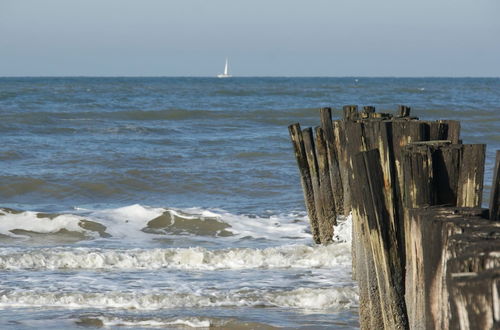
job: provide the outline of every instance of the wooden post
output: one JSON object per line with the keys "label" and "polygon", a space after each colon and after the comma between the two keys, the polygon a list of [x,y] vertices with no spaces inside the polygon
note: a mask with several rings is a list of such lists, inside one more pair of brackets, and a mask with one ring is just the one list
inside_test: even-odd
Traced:
{"label": "wooden post", "polygon": [[434,195],[433,170],[432,155],[430,147],[428,145],[410,144],[403,149],[403,181],[405,182],[403,192],[404,200],[404,204],[407,208],[411,208],[434,205],[435,198]]}
{"label": "wooden post", "polygon": [[451,120],[444,120],[446,121],[441,121],[445,123],[446,123],[448,127],[447,131],[447,135],[446,139],[451,141],[452,144],[459,144],[460,142],[460,123],[459,121]]}
{"label": "wooden post", "polygon": [[457,206],[457,201],[458,183],[460,170],[460,166],[462,146],[460,145],[443,145],[433,150],[433,169],[435,181],[436,201],[436,205],[442,205]]}
{"label": "wooden post", "polygon": [[357,105],[347,105],[343,107],[344,120],[349,120],[353,121],[354,120],[358,120],[359,118],[358,108]]}
{"label": "wooden post", "polygon": [[333,232],[332,233],[333,228],[330,229],[331,223],[328,216],[325,212],[323,196],[320,185],[319,170],[312,128],[307,128],[302,131],[305,150],[309,167],[309,171],[311,175],[311,179],[314,198],[314,202],[317,215],[320,241],[322,244],[326,244],[331,241]]}
{"label": "wooden post", "polygon": [[322,243],[325,244],[331,241],[333,236],[333,226],[337,224],[336,217],[337,219],[337,214],[335,206],[334,195],[333,195],[330,177],[330,172],[328,158],[328,150],[323,129],[320,127],[316,127],[316,144],[315,142],[316,157],[318,165],[318,173],[320,193],[320,198],[322,206],[322,215],[323,219],[320,218],[320,234]]}
{"label": "wooden post", "polygon": [[351,209],[350,188],[349,184],[348,163],[349,156],[346,149],[346,145],[345,122],[341,120],[337,120],[332,122],[333,126],[333,131],[335,139],[335,149],[338,155],[339,166],[340,170],[340,174],[342,182],[343,198],[343,213],[346,217],[350,213]]}
{"label": "wooden post", "polygon": [[404,297],[403,272],[398,241],[389,218],[384,196],[384,176],[380,162],[380,155],[377,148],[369,151],[358,154],[354,157],[353,172],[357,182],[356,187],[353,187],[353,198],[356,202],[359,213],[359,220],[366,224],[365,228],[367,232],[363,238],[363,244],[370,244],[372,254],[365,257],[373,259],[379,292],[379,296],[383,319],[384,329],[407,329],[408,325]]}
{"label": "wooden post", "polygon": [[401,105],[399,105],[398,110],[398,117],[409,117],[410,115],[411,108],[407,106]]}
{"label": "wooden post", "polygon": [[376,108],[373,106],[364,106],[363,108],[363,112],[367,114],[374,113],[375,113]]}
{"label": "wooden post", "polygon": [[373,106],[364,106],[360,114],[361,119],[366,119],[372,117],[375,112],[375,107]]}
{"label": "wooden post", "polygon": [[423,141],[428,140],[426,126],[423,122],[419,121],[393,120],[392,125],[392,150],[394,157],[394,184],[396,185],[395,189],[395,203],[397,206],[398,216],[400,219],[404,219],[403,193],[405,184],[402,163],[403,165],[403,149],[407,144],[418,141]]}
{"label": "wooden post", "polygon": [[[486,240],[492,239],[495,243],[500,243],[500,225],[495,226],[493,223],[484,219],[485,213],[483,209],[477,208],[458,208],[459,212],[447,215],[447,218],[443,224],[443,248],[441,254],[441,261],[436,271],[430,271],[427,273],[433,273],[436,278],[443,278],[440,284],[441,289],[432,288],[433,291],[429,292],[427,296],[437,299],[433,304],[434,310],[433,315],[440,316],[440,325],[436,320],[435,324],[444,330],[455,329],[452,319],[457,319],[452,316],[450,307],[451,293],[448,279],[451,273],[457,273],[459,268],[464,268],[466,264],[454,259],[462,259],[466,254],[473,253],[476,257],[487,251],[482,243]],[[500,251],[500,246],[497,244],[497,251]]]}
{"label": "wooden post", "polygon": [[460,172],[458,184],[457,201],[457,206],[464,207],[481,207],[483,188],[484,170],[486,145],[482,144],[473,144],[471,145],[463,145],[460,167]]}
{"label": "wooden post", "polygon": [[404,188],[403,192],[404,212],[403,218],[404,226],[403,230],[404,234],[405,272],[405,295],[409,325],[411,329],[423,329],[425,324],[425,311],[423,295],[418,277],[418,272],[420,260],[416,257],[420,254],[416,251],[421,247],[421,241],[415,226],[415,221],[412,221],[409,213],[409,209],[419,207],[434,205],[433,173],[432,158],[429,145],[408,144],[404,149],[402,170],[403,174]]}
{"label": "wooden post", "polygon": [[[298,124],[290,126],[290,132],[301,174],[301,178],[315,241],[326,244],[331,240],[333,220],[343,204],[345,213],[352,211],[353,231],[353,274],[359,285],[360,305],[360,324],[362,329],[443,329],[500,328],[500,186],[500,151],[497,152],[489,214],[481,208],[485,157],[485,145],[462,145],[459,137],[460,125],[457,121],[424,122],[410,116],[410,107],[400,106],[397,118],[375,113],[373,107],[364,107],[360,114],[355,106],[344,106],[344,120],[332,122],[330,108],[321,109],[321,127],[316,128],[315,140],[311,128],[301,131]],[[336,187],[342,187],[344,199],[342,204],[340,196]],[[312,227],[316,218],[316,230]]]}
{"label": "wooden post", "polygon": [[293,146],[300,174],[302,189],[303,189],[304,199],[308,213],[312,234],[314,242],[318,244],[321,242],[319,232],[319,227],[313,188],[311,175],[309,170],[309,166],[305,149],[302,132],[299,124],[297,123],[289,126],[289,131]]}
{"label": "wooden post", "polygon": [[321,125],[325,138],[327,148],[328,156],[329,173],[332,193],[335,205],[336,214],[344,214],[344,194],[340,169],[339,164],[339,153],[336,146],[336,140],[333,127],[331,111],[331,108],[322,108],[320,111]]}
{"label": "wooden post", "polygon": [[[353,175],[353,171],[352,167],[353,163],[353,157],[358,153],[365,150],[362,123],[358,122],[344,120],[342,123],[344,133],[345,141],[344,153],[346,158],[345,163],[345,170],[347,182],[344,187],[346,187],[349,194],[350,208],[352,212],[352,259],[356,260],[366,254],[364,250],[366,249],[361,242],[362,242],[362,237],[360,236],[363,231],[362,225],[359,220],[359,212],[355,212],[353,196],[352,190],[357,183]],[[352,267],[354,278],[358,278],[357,266],[365,267],[364,265],[359,263],[357,261],[352,263]],[[363,270],[359,276],[363,276],[371,270]],[[363,260],[360,261],[362,264]]]}
{"label": "wooden post", "polygon": [[490,220],[495,221],[500,220],[500,149],[496,153],[496,158],[494,170],[493,175],[493,179],[490,196],[490,201],[489,216]]}
{"label": "wooden post", "polygon": [[435,121],[437,122],[428,122],[429,130],[429,139],[430,141],[437,140],[447,140],[448,134],[448,124],[444,122],[440,121]]}
{"label": "wooden post", "polygon": [[395,234],[398,245],[397,249],[403,249],[399,255],[401,264],[404,265],[403,232],[403,220],[399,216],[397,203],[395,199],[396,189],[395,178],[394,157],[391,140],[392,124],[390,121],[363,121],[364,130],[363,131],[366,150],[376,149],[379,151],[383,177],[383,194],[387,211],[388,222],[390,227],[390,232]]}
{"label": "wooden post", "polygon": [[[380,292],[372,249],[369,238],[370,232],[367,221],[363,221],[365,213],[363,202],[360,198],[353,198],[352,210],[353,232],[353,257],[353,273],[358,283],[359,289],[359,306],[360,328],[364,330],[377,329],[384,329],[384,319],[380,295]],[[365,185],[358,183],[352,187],[353,191],[350,193],[354,196],[361,196],[359,192]],[[358,176],[354,175],[353,180],[358,180]]]}
{"label": "wooden post", "polygon": [[483,210],[477,208],[435,207],[416,208],[409,211],[412,225],[411,248],[407,252],[407,260],[413,260],[412,267],[406,269],[408,278],[412,277],[412,287],[407,287],[407,295],[414,300],[407,302],[408,311],[411,311],[410,328],[415,329],[449,329],[449,314],[447,308],[447,303],[450,299],[446,283],[447,265],[448,260],[459,254],[459,250],[472,250],[469,245],[465,248],[458,248],[458,243],[452,243],[457,234],[467,233],[485,229],[489,232],[494,231],[500,231],[500,225],[496,228],[491,227],[490,222],[481,218]]}

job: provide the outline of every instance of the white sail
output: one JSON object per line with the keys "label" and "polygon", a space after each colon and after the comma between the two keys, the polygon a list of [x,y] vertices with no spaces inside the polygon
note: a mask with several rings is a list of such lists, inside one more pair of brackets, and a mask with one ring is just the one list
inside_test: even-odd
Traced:
{"label": "white sail", "polygon": [[232,76],[229,74],[228,65],[228,58],[226,58],[225,66],[224,69],[224,73],[220,74],[217,75],[218,78],[228,78]]}

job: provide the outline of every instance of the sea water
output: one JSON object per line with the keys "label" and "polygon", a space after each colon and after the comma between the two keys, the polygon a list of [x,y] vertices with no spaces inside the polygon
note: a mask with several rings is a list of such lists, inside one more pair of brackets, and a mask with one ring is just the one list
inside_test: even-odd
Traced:
{"label": "sea water", "polygon": [[375,105],[378,111],[394,111],[399,104],[411,105],[413,114],[427,120],[444,119],[461,120],[463,143],[487,143],[485,198],[487,204],[495,149],[500,149],[500,79],[452,78],[230,78],[0,78],[0,329],[108,327],[125,328],[196,328],[267,329],[275,327],[294,328],[357,328],[358,289],[351,275],[350,218],[340,219],[335,231],[335,242],[328,246],[315,246],[312,241],[293,152],[286,126],[299,121],[303,127],[319,125],[318,107],[331,106],[335,117],[339,117],[342,104]]}

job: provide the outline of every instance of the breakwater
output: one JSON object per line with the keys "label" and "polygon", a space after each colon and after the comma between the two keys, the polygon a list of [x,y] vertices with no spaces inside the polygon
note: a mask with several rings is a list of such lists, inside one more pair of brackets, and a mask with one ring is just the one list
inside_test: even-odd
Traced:
{"label": "breakwater", "polygon": [[395,114],[377,113],[373,107],[344,106],[342,120],[332,120],[331,108],[320,109],[321,126],[301,130],[299,123],[288,126],[298,165],[313,238],[316,243],[327,244],[332,240],[337,215],[353,213],[353,276],[358,282],[360,293],[360,324],[362,329],[491,329],[500,326],[500,225],[499,220],[500,156],[498,152],[493,177],[489,210],[482,207],[485,155],[486,144],[463,144],[460,138],[460,122],[447,120],[424,121],[410,115],[410,107],[400,106]]}

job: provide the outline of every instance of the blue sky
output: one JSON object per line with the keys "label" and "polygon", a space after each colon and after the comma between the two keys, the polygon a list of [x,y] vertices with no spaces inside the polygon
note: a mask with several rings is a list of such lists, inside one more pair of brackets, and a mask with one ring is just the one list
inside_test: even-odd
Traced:
{"label": "blue sky", "polygon": [[419,1],[391,0],[254,0],[250,1],[226,0],[0,0],[0,76],[213,76],[222,71],[226,55],[230,60],[230,70],[237,76],[500,76],[500,0],[423,0]]}

